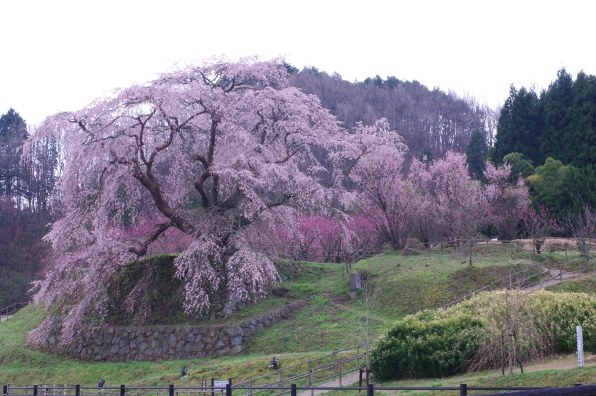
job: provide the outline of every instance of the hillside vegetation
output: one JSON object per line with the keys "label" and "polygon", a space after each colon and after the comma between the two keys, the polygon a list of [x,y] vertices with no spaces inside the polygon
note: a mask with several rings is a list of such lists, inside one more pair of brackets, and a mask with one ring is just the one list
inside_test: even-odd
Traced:
{"label": "hillside vegetation", "polygon": [[[284,365],[327,354],[335,349],[353,346],[367,338],[374,341],[385,334],[395,320],[423,309],[436,308],[470,290],[476,289],[532,262],[522,253],[504,252],[479,254],[474,257],[474,265],[470,266],[458,255],[446,252],[411,255],[389,252],[354,264],[349,272],[360,272],[369,285],[366,291],[360,291],[354,299],[349,296],[346,269],[344,264],[286,263],[277,264],[284,280],[273,295],[256,305],[248,307],[225,320],[231,322],[255,315],[295,299],[304,299],[309,303],[291,319],[261,333],[251,341],[247,355],[214,359],[191,359],[162,362],[129,362],[125,363],[81,362],[24,348],[25,336],[42,320],[43,311],[32,306],[25,308],[14,317],[0,325],[0,383],[22,384],[43,383],[80,383],[94,386],[100,377],[112,384],[124,383],[134,385],[200,384],[200,379],[233,377],[236,381],[268,374],[267,363],[274,353]],[[594,293],[594,278],[578,282],[573,286]],[[185,364],[191,373],[187,379],[180,380],[179,370]],[[363,297],[367,292],[371,304],[364,304]],[[558,258],[554,254],[550,256],[554,261]],[[584,370],[577,375],[586,376]]]}

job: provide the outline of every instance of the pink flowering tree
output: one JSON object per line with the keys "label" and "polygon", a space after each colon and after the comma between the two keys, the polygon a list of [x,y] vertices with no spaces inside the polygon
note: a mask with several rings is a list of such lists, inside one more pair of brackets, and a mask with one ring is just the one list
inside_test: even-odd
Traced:
{"label": "pink flowering tree", "polygon": [[[254,227],[291,224],[297,212],[330,211],[330,202],[340,202],[350,172],[358,162],[387,143],[382,133],[347,133],[315,97],[288,86],[287,73],[282,61],[262,61],[248,59],[235,63],[216,60],[203,65],[163,75],[155,81],[121,90],[113,98],[101,99],[79,112],[58,114],[47,119],[36,131],[31,142],[48,137],[58,138],[64,150],[64,167],[58,187],[66,215],[54,224],[46,238],[59,256],[59,264],[37,285],[36,302],[42,302],[63,318],[62,341],[68,344],[85,314],[102,314],[106,299],[106,288],[120,267],[149,254],[152,246],[174,229],[190,239],[187,245],[174,262],[177,277],[183,282],[185,311],[192,315],[213,315],[229,312],[240,304],[262,296],[279,277],[270,258],[251,244],[248,236]],[[33,335],[43,336],[55,318],[49,317]],[[143,283],[133,288],[132,299],[142,296]],[[134,228],[136,232],[120,232],[124,227]]]}
{"label": "pink flowering tree", "polygon": [[487,216],[488,208],[486,198],[481,186],[478,182],[470,178],[467,170],[465,155],[449,152],[445,158],[436,161],[429,165],[414,161],[410,178],[418,197],[418,204],[421,210],[417,213],[423,222],[427,222],[429,218],[433,219],[434,225],[440,232],[443,238],[447,238],[457,244],[462,242],[467,243],[478,234],[480,228],[487,223]]}
{"label": "pink flowering tree", "polygon": [[490,220],[501,239],[510,240],[515,239],[518,234],[520,222],[526,217],[530,208],[530,202],[528,190],[522,179],[511,179],[511,166],[507,164],[500,167],[496,167],[487,161],[485,168],[485,172],[484,176],[487,181],[484,187],[489,206]]}
{"label": "pink flowering tree", "polygon": [[374,227],[379,236],[390,243],[393,249],[402,249],[411,229],[412,191],[402,172],[402,167],[407,149],[396,132],[391,130],[386,120],[381,120],[370,126],[357,125],[357,127],[363,134],[371,134],[384,133],[393,141],[382,149],[360,161],[354,171],[353,178],[357,187],[357,194],[354,202],[359,214],[367,219]]}

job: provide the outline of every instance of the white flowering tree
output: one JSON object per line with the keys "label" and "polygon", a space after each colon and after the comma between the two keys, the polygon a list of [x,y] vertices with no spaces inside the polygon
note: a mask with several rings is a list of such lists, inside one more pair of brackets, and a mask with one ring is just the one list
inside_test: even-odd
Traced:
{"label": "white flowering tree", "polygon": [[[238,304],[261,296],[279,279],[272,261],[249,243],[249,230],[263,224],[290,224],[297,211],[312,212],[328,210],[330,201],[340,202],[343,180],[357,161],[385,142],[382,136],[346,132],[315,97],[288,86],[286,69],[280,60],[262,61],[247,59],[236,63],[218,61],[164,75],[152,82],[122,90],[113,98],[99,100],[78,112],[58,114],[47,119],[37,130],[31,141],[49,136],[60,138],[65,164],[58,188],[66,215],[56,222],[47,236],[57,256],[57,264],[37,286],[36,301],[42,302],[63,318],[63,342],[68,343],[85,314],[101,312],[107,286],[120,268],[152,251],[151,247],[166,235],[183,234],[188,240],[187,247],[174,261],[177,276],[184,285],[184,308],[188,314],[208,315],[230,311]],[[125,304],[138,315],[147,309],[139,299],[149,282],[141,281],[133,289]],[[54,319],[50,317],[32,334],[42,336]]]}

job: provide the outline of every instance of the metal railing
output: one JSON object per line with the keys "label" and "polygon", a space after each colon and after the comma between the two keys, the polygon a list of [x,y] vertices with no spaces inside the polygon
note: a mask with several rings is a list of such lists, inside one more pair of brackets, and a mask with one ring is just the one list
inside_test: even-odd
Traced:
{"label": "metal railing", "polygon": [[504,387],[470,386],[463,384],[456,386],[439,386],[425,387],[421,386],[387,387],[376,387],[373,383],[365,386],[332,387],[318,386],[299,386],[293,383],[286,386],[233,386],[228,382],[225,387],[221,386],[196,387],[190,386],[177,386],[173,385],[158,387],[129,386],[123,385],[116,387],[105,387],[101,388],[76,385],[52,386],[35,385],[31,386],[21,386],[3,385],[3,396],[123,396],[220,396],[247,395],[253,395],[261,391],[274,392],[278,394],[287,394],[291,396],[297,396],[299,392],[332,391],[350,392],[352,394],[366,392],[366,396],[374,396],[375,393],[391,391],[416,391],[441,392],[449,391],[463,396],[467,396],[468,392],[487,391],[501,392],[508,391],[514,393],[497,393],[501,395],[508,394],[517,395],[596,395],[596,384],[583,385],[579,384],[566,387],[534,387],[530,386],[518,387]]}
{"label": "metal railing", "polygon": [[338,379],[341,387],[342,379],[346,374],[360,370],[366,363],[367,359],[367,352],[364,346],[361,345],[353,347],[334,351],[330,354],[325,356],[313,359],[309,359],[290,366],[283,366],[276,369],[270,374],[254,378],[241,382],[232,384],[233,389],[238,389],[242,387],[262,387],[266,388],[249,393],[249,395],[262,394],[281,394],[270,391],[276,387],[283,388],[289,384],[293,384],[303,387],[305,386],[310,387],[332,380]]}
{"label": "metal railing", "polygon": [[[570,266],[579,265],[580,271],[567,270],[559,269],[557,275],[552,275],[548,269],[528,276],[520,277],[518,275],[528,272],[528,270],[540,265],[536,263],[530,264],[524,269],[492,282],[442,306],[441,308],[445,309],[475,296],[479,293],[485,291],[489,291],[501,288],[522,288],[531,287],[536,285],[540,285],[549,281],[558,279],[561,283],[566,275],[580,273],[587,273],[594,270],[593,264],[586,266],[588,272],[582,267],[586,262],[591,263],[591,257],[587,262],[585,258],[579,258],[572,261],[568,261],[565,265]],[[533,281],[537,283],[533,285],[529,283]]]}
{"label": "metal railing", "polygon": [[24,302],[20,302],[14,303],[10,305],[0,309],[0,318],[3,318],[7,316],[15,314],[18,311],[26,306],[30,304],[30,303],[31,302],[28,301]]}

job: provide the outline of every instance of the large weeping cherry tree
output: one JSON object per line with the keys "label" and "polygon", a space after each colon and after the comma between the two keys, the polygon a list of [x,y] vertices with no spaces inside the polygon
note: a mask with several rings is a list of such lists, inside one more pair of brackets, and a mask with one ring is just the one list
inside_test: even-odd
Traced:
{"label": "large weeping cherry tree", "polygon": [[[341,202],[345,180],[357,162],[385,144],[387,133],[347,133],[315,97],[288,86],[286,70],[281,60],[265,61],[249,59],[237,62],[215,61],[196,67],[164,75],[152,82],[122,90],[115,97],[101,100],[75,113],[64,113],[49,117],[38,129],[30,142],[50,136],[60,140],[65,163],[58,190],[66,215],[55,223],[46,238],[53,246],[57,264],[37,286],[36,301],[44,303],[52,313],[32,334],[32,339],[45,336],[57,318],[61,316],[63,344],[71,340],[85,315],[105,313],[106,287],[120,268],[148,254],[152,245],[172,230],[189,239],[188,247],[174,261],[176,275],[184,284],[184,308],[188,314],[205,315],[230,311],[239,304],[262,296],[279,279],[272,260],[250,245],[250,231],[263,225],[290,225],[297,211],[310,212],[328,211],[332,202]],[[140,280],[126,298],[126,309],[142,318],[150,308],[141,300],[148,282]],[[136,227],[146,232],[127,232]],[[137,227],[150,222],[151,227]]]}

